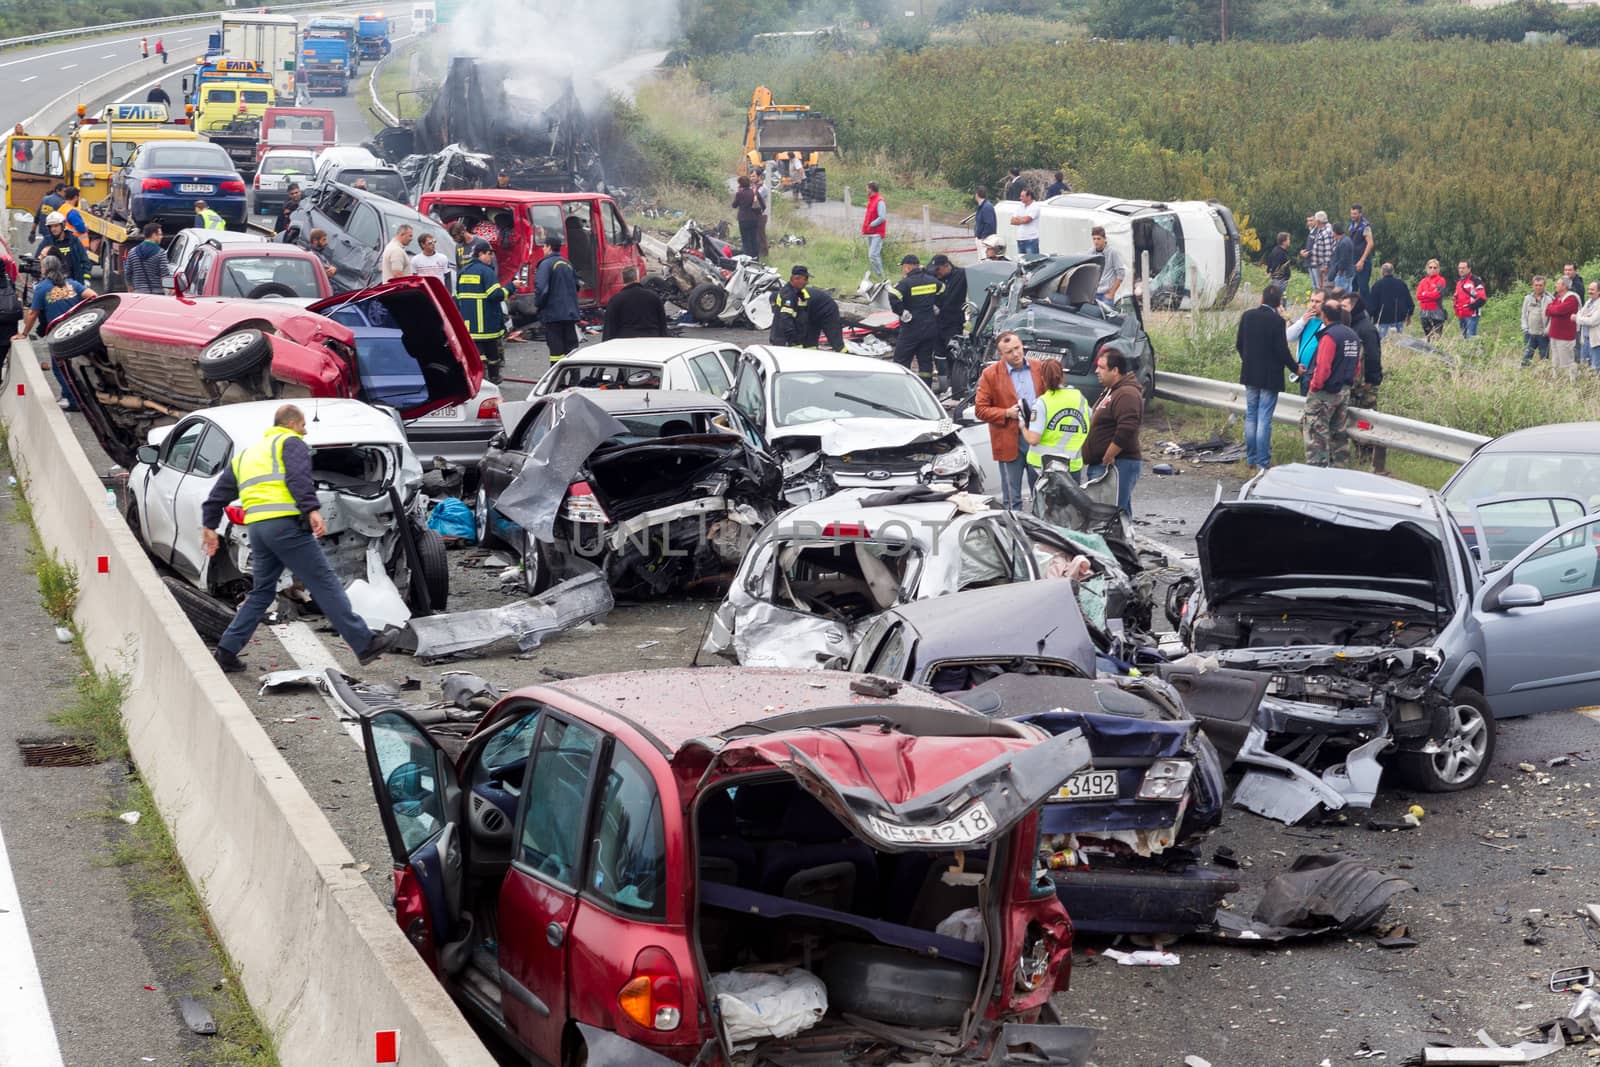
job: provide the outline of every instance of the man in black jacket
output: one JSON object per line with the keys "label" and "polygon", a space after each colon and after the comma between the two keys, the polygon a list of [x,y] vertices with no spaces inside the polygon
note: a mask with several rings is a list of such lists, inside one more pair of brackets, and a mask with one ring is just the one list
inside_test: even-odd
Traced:
{"label": "man in black jacket", "polygon": [[1245,443],[1248,463],[1253,468],[1265,469],[1271,465],[1271,435],[1273,415],[1279,394],[1284,389],[1284,372],[1298,373],[1300,368],[1289,352],[1284,321],[1281,315],[1282,293],[1275,285],[1264,289],[1260,305],[1243,314],[1239,321],[1235,347],[1241,358],[1240,383],[1246,387]]}
{"label": "man in black jacket", "polygon": [[937,313],[939,345],[935,360],[940,378],[949,386],[951,382],[951,344],[964,332],[966,325],[966,306],[968,298],[968,280],[964,269],[954,265],[946,254],[940,253],[932,257],[930,263],[934,275],[944,286]]}
{"label": "man in black jacket", "polygon": [[642,337],[666,337],[668,333],[667,317],[662,299],[652,290],[639,283],[638,270],[633,265],[622,269],[623,288],[613,296],[606,306],[603,322],[602,340]]}
{"label": "man in black jacket", "polygon": [[1367,303],[1375,321],[1380,338],[1392,331],[1402,331],[1412,318],[1415,306],[1410,287],[1394,274],[1393,263],[1385,263],[1380,266],[1380,280],[1371,286]]}

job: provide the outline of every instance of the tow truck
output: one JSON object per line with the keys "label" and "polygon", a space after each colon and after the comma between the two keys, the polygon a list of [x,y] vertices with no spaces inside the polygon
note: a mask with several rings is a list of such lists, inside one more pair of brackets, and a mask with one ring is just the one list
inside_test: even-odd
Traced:
{"label": "tow truck", "polygon": [[192,119],[195,129],[226,150],[243,177],[248,178],[253,175],[257,162],[263,119],[271,104],[273,93],[270,83],[251,81],[212,81],[201,84],[199,104]]}

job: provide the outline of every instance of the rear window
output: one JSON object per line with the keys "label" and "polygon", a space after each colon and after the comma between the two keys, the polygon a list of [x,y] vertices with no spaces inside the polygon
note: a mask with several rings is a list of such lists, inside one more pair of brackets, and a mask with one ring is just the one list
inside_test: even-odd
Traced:
{"label": "rear window", "polygon": [[616,416],[625,428],[625,433],[611,438],[609,443],[628,444],[673,437],[713,433],[732,433],[731,429],[724,429],[715,425],[713,421],[722,412],[710,411],[678,411],[655,414],[620,415]]}
{"label": "rear window", "polygon": [[[258,296],[275,295],[282,297],[317,298],[323,295],[317,280],[317,266],[305,259],[276,256],[249,256],[239,255],[222,258],[219,295],[226,297],[254,298]],[[264,286],[277,287],[270,292],[257,293]]]}
{"label": "rear window", "polygon": [[760,591],[761,598],[790,609],[852,623],[887,610],[901,600],[903,591],[912,587],[923,557],[920,551],[902,543],[880,542],[851,537],[835,542],[818,541],[777,542],[769,585]]}
{"label": "rear window", "polygon": [[141,159],[145,167],[151,169],[204,169],[233,171],[234,167],[226,152],[222,148],[212,145],[184,145],[149,149]]}
{"label": "rear window", "polygon": [[314,169],[313,159],[309,156],[270,155],[263,160],[260,170],[264,174],[311,174]]}
{"label": "rear window", "polygon": [[248,104],[266,104],[270,102],[268,93],[264,90],[245,90],[243,93],[243,101]]}
{"label": "rear window", "polygon": [[351,186],[357,186],[358,181],[365,181],[367,191],[398,202],[404,202],[407,198],[407,192],[403,181],[398,173],[393,171],[349,168],[341,170],[337,179],[340,183]]}
{"label": "rear window", "polygon": [[219,89],[215,90],[209,90],[204,94],[205,102],[212,103],[231,103],[236,102],[237,98],[236,91],[229,89]]}
{"label": "rear window", "polygon": [[273,117],[271,128],[308,131],[320,133],[325,131],[326,118],[321,116],[277,115]]}
{"label": "rear window", "polygon": [[370,404],[384,404],[403,410],[425,403],[429,398],[429,391],[417,360],[406,350],[402,330],[368,327],[352,327],[358,354],[359,376],[363,386],[361,399]]}
{"label": "rear window", "polygon": [[563,360],[552,383],[551,392],[575,388],[616,390],[621,389],[658,389],[662,386],[660,368],[623,364],[572,363],[568,360]]}

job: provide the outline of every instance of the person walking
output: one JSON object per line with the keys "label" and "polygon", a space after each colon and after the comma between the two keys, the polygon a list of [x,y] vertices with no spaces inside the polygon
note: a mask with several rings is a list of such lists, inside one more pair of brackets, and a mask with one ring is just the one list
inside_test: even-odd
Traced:
{"label": "person walking", "polygon": [[553,233],[546,237],[547,254],[540,260],[535,272],[535,307],[538,319],[543,326],[550,359],[553,363],[576,349],[579,343],[577,325],[581,318],[576,270],[561,253],[562,237]]}
{"label": "person walking", "polygon": [[1277,287],[1286,301],[1292,270],[1289,250],[1290,236],[1289,232],[1277,232],[1273,246],[1263,257],[1262,264],[1268,276],[1268,284]]}
{"label": "person walking", "polygon": [[958,395],[964,394],[967,382],[957,384],[952,381],[952,347],[965,330],[968,295],[968,278],[964,268],[958,267],[942,252],[932,257],[930,264],[934,277],[944,286],[937,311],[938,343],[936,362],[939,375],[947,387]]}
{"label": "person walking", "polygon": [[[476,240],[473,247],[473,261],[460,271],[456,279],[455,296],[458,308],[482,359],[487,377],[497,386],[503,379],[503,339],[506,333],[504,303],[508,296],[493,265],[493,252],[488,242]],[[552,256],[548,256],[540,263],[541,269]],[[547,340],[551,331],[547,330]]]}
{"label": "person walking", "polygon": [[1333,288],[1353,291],[1355,286],[1355,270],[1356,248],[1354,240],[1346,233],[1343,225],[1335,222],[1330,228],[1336,237],[1333,255],[1329,268]]}
{"label": "person walking", "polygon": [[1010,201],[1020,200],[1021,194],[1027,187],[1027,181],[1022,177],[1020,167],[1013,166],[1009,169],[1006,183],[1003,194],[1003,199]]}
{"label": "person walking", "polygon": [[69,277],[87,283],[90,277],[91,267],[85,247],[66,229],[66,217],[58,211],[45,216],[45,232],[35,251],[35,257],[42,263],[47,256],[61,259]]}
{"label": "person walking", "polygon": [[979,258],[985,256],[987,240],[995,235],[997,231],[996,213],[993,205],[988,198],[988,189],[984,186],[978,186],[975,191],[976,208],[973,219],[973,232]]}
{"label": "person walking", "polygon": [[988,427],[992,456],[1000,468],[1002,508],[1021,511],[1024,478],[1032,490],[1039,470],[1026,461],[1030,447],[1022,432],[1025,420],[1030,420],[1033,404],[1044,389],[1041,360],[1026,356],[1021,338],[1014,331],[1004,331],[996,341],[999,358],[980,372],[975,399],[975,413]]}
{"label": "person walking", "polygon": [[1425,273],[1416,286],[1416,298],[1423,331],[1424,340],[1438,337],[1442,331],[1446,317],[1444,306],[1445,296],[1449,289],[1448,280],[1442,273],[1438,259],[1430,259],[1425,266]]}
{"label": "person walking", "polygon": [[1088,436],[1084,444],[1085,480],[1092,481],[1104,475],[1108,469],[1115,469],[1118,480],[1118,506],[1125,515],[1132,517],[1131,499],[1134,486],[1142,473],[1142,456],[1140,444],[1143,410],[1143,393],[1137,378],[1131,371],[1126,354],[1117,348],[1109,345],[1100,348],[1094,370],[1103,390],[1093,409]]}
{"label": "person walking", "polygon": [[158,295],[166,293],[173,285],[173,271],[161,244],[164,235],[160,222],[149,222],[142,229],[143,240],[126,256],[123,271],[128,290],[132,292]]}
{"label": "person walking", "polygon": [[1380,265],[1380,280],[1371,286],[1370,297],[1366,299],[1373,312],[1380,338],[1391,332],[1403,332],[1414,314],[1415,306],[1410,289],[1402,280],[1395,276],[1392,262]]}
{"label": "person walking", "polygon": [[760,249],[759,231],[761,220],[761,214],[756,202],[749,177],[742,175],[737,178],[737,188],[731,206],[735,211],[741,237],[741,254],[759,259]]}
{"label": "person walking", "polygon": [[1579,363],[1596,370],[1600,370],[1600,341],[1600,280],[1588,284],[1587,293],[1588,299],[1575,317],[1575,321],[1579,328]]}
{"label": "person walking", "polygon": [[1273,418],[1278,398],[1284,388],[1284,372],[1299,374],[1300,366],[1290,351],[1282,314],[1282,293],[1274,284],[1264,290],[1260,303],[1240,317],[1237,329],[1235,347],[1241,361],[1239,382],[1245,387],[1246,404],[1244,434],[1247,464],[1254,470],[1265,470],[1271,466],[1271,439]]}
{"label": "person walking", "polygon": [[218,213],[211,209],[204,199],[194,201],[195,227],[210,230],[226,230],[226,222]]}
{"label": "person walking", "polygon": [[146,103],[158,103],[170,109],[172,102],[170,97],[159,84],[150,90],[147,94]]}
{"label": "person walking", "polygon": [[80,211],[81,199],[81,190],[74,186],[67,186],[62,193],[63,200],[60,210],[64,218],[67,230],[86,250],[89,244],[90,236],[86,221]]}
{"label": "person walking", "polygon": [[1108,245],[1106,231],[1102,225],[1091,228],[1091,238],[1094,250],[1104,258],[1096,290],[1097,299],[1107,307],[1114,310],[1117,298],[1126,283],[1128,272],[1126,265],[1118,251]]}
{"label": "person walking", "polygon": [[1571,371],[1575,366],[1577,329],[1575,318],[1580,306],[1578,294],[1568,289],[1568,276],[1562,275],[1555,279],[1555,294],[1545,310],[1548,321],[1549,358],[1555,368]]}
{"label": "person walking", "polygon": [[345,590],[317,542],[326,532],[314,478],[311,448],[305,443],[306,419],[300,408],[288,403],[275,411],[274,422],[260,441],[238,451],[202,505],[202,547],[207,557],[214,557],[222,544],[217,530],[227,505],[238,498],[250,547],[252,587],[231,623],[217,642],[214,658],[223,671],[236,674],[248,668],[238,655],[276,599],[279,578],[287,568],[306,589],[363,666],[369,664],[392,648],[401,631],[391,627],[375,635],[352,607]]}
{"label": "person walking", "polygon": [[155,47],[155,51],[160,58],[163,65],[166,65],[168,61],[168,55],[164,45],[164,40],[158,37]]}
{"label": "person walking", "polygon": [[1308,218],[1308,235],[1306,243],[1299,254],[1305,260],[1310,277],[1312,289],[1321,289],[1331,285],[1332,279],[1328,272],[1333,260],[1337,238],[1328,222],[1326,212],[1318,211]]}
{"label": "person walking", "polygon": [[944,287],[940,281],[921,267],[919,257],[908,253],[902,260],[903,279],[887,292],[892,309],[900,318],[893,356],[895,362],[909,369],[915,361],[920,376],[931,388],[939,335],[937,320],[939,304],[944,294]]}
{"label": "person walking", "polygon": [[1540,359],[1550,359],[1550,340],[1547,310],[1553,298],[1546,290],[1546,279],[1542,276],[1534,276],[1531,291],[1525,297],[1521,307],[1520,322],[1524,340],[1524,348],[1521,364],[1524,368],[1531,364],[1536,353]]}
{"label": "person walking", "polygon": [[1293,345],[1298,369],[1296,379],[1300,395],[1305,396],[1308,392],[1312,366],[1318,341],[1325,327],[1321,313],[1326,294],[1324,290],[1311,291],[1306,309],[1297,320],[1285,327],[1286,343]]}
{"label": "person walking", "polygon": [[1031,189],[1023,188],[1020,195],[1021,210],[1013,213],[1009,221],[1013,227],[1019,256],[1039,254],[1040,233],[1039,228],[1040,216]]}
{"label": "person walking", "polygon": [[1079,390],[1065,384],[1065,372],[1059,360],[1039,360],[1041,391],[1029,411],[1029,417],[1020,430],[1028,448],[1024,458],[1031,469],[1030,481],[1036,485],[1039,477],[1053,468],[1061,470],[1076,483],[1080,481],[1083,464],[1082,452],[1091,420],[1089,405]]}
{"label": "person walking", "polygon": [[886,275],[882,259],[882,251],[887,229],[888,215],[887,208],[876,181],[868,181],[867,186],[869,193],[860,232],[866,237],[870,270],[874,278],[884,279]]}
{"label": "person walking", "polygon": [[668,337],[668,322],[665,306],[660,296],[649,288],[641,284],[637,266],[624,266],[621,275],[623,286],[608,302],[603,317],[602,340],[642,337]]}
{"label": "person walking", "polygon": [[1349,210],[1349,223],[1347,235],[1354,243],[1356,248],[1355,271],[1355,291],[1369,307],[1373,306],[1369,298],[1375,240],[1370,221],[1365,217],[1361,204],[1353,204]]}
{"label": "person walking", "polygon": [[418,239],[419,253],[410,259],[413,274],[420,276],[437,278],[444,284],[447,290],[453,290],[454,259],[438,250],[435,234],[425,233]]}
{"label": "person walking", "polygon": [[1344,312],[1338,300],[1324,299],[1322,317],[1325,327],[1318,341],[1310,385],[1304,408],[1303,436],[1306,462],[1314,467],[1347,466],[1350,458],[1349,423],[1349,390],[1355,379],[1361,359],[1361,342],[1354,330],[1344,323]]}
{"label": "person walking", "polygon": [[50,192],[43,197],[39,210],[35,214],[28,238],[28,243],[32,244],[38,241],[41,233],[46,232],[46,220],[50,214],[59,212],[64,204],[64,192],[68,187],[64,181],[57,181]]}
{"label": "person walking", "polygon": [[1458,280],[1454,289],[1453,309],[1463,338],[1477,337],[1480,313],[1487,300],[1487,291],[1481,280],[1472,272],[1469,261],[1462,260],[1457,264]]}
{"label": "person walking", "polygon": [[148,60],[150,54],[148,36],[141,36],[140,40],[141,56],[142,60]]}

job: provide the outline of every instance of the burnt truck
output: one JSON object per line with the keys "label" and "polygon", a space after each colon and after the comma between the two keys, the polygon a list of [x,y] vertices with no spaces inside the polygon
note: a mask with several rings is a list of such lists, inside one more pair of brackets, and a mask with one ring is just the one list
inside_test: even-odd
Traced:
{"label": "burnt truck", "polygon": [[415,199],[428,192],[493,188],[498,174],[505,171],[513,189],[543,192],[605,192],[605,174],[592,140],[592,123],[580,105],[570,79],[544,77],[522,66],[470,57],[455,57],[427,111],[417,120],[383,128],[366,147],[400,169]]}

